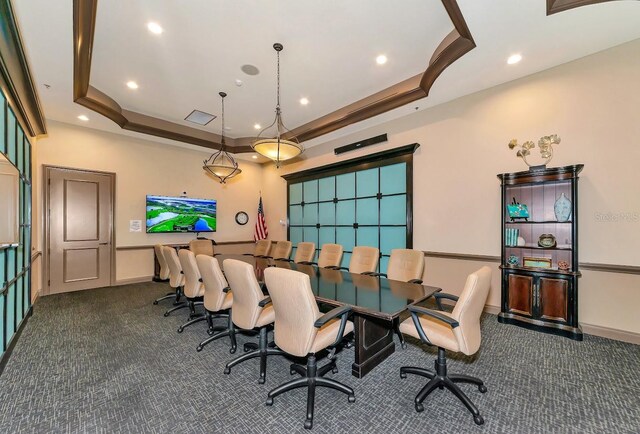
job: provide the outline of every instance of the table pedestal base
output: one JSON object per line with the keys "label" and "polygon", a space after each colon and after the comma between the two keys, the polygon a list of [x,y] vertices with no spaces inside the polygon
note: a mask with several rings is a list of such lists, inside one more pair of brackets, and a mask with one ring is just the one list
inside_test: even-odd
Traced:
{"label": "table pedestal base", "polygon": [[393,328],[391,322],[362,316],[355,313],[353,320],[355,328],[354,332],[355,336],[355,361],[352,365],[352,373],[356,378],[361,378],[368,373],[395,351],[395,344],[393,340]]}

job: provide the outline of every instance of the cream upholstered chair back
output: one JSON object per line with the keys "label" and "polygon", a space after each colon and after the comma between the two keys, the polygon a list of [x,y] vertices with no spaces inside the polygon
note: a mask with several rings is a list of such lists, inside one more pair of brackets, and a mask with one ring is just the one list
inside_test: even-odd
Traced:
{"label": "cream upholstered chair back", "polygon": [[467,355],[472,355],[479,349],[481,340],[480,321],[480,317],[485,305],[491,285],[491,269],[485,266],[468,276],[463,290],[451,314],[452,317],[458,321],[460,325],[453,330],[461,352]]}
{"label": "cream upholstered chair back", "polygon": [[175,249],[167,246],[163,246],[162,251],[170,272],[170,281],[169,283],[171,287],[176,288],[183,286],[184,282],[184,277],[177,253]]}
{"label": "cream upholstered chair back", "polygon": [[422,251],[409,249],[392,249],[389,264],[388,262],[387,275],[388,279],[406,282],[416,279],[422,279],[424,268],[424,254]]}
{"label": "cream upholstered chair back", "polygon": [[289,259],[292,249],[292,243],[289,241],[278,241],[272,251],[270,256],[274,259]]}
{"label": "cream upholstered chair back", "polygon": [[214,256],[214,250],[212,241],[208,239],[196,239],[189,242],[189,250],[195,254],[196,256],[201,254],[203,255]]}
{"label": "cream upholstered chair back", "polygon": [[274,267],[264,270],[265,280],[275,311],[274,339],[277,346],[284,351],[292,355],[302,357],[309,353],[318,331],[313,323],[321,316],[311,288],[309,276],[300,272]]}
{"label": "cream upholstered chair back", "polygon": [[156,244],[154,247],[155,255],[158,261],[160,267],[159,276],[160,280],[165,280],[169,279],[170,275],[170,271],[167,262],[164,257],[163,246],[160,244]]}
{"label": "cream upholstered chair back", "polygon": [[254,256],[268,256],[270,251],[272,242],[267,239],[263,239],[265,240],[258,240],[255,247]]}
{"label": "cream upholstered chair back", "polygon": [[369,272],[374,272],[376,271],[379,259],[379,251],[376,247],[360,246],[356,246],[353,250],[349,266],[349,272],[359,274]]}
{"label": "cream upholstered chair back", "polygon": [[228,284],[222,272],[217,258],[206,255],[197,255],[196,261],[204,286],[204,307],[211,312],[216,312],[220,310],[226,295],[224,291]]}
{"label": "cream upholstered chair back", "polygon": [[323,268],[330,267],[339,267],[341,263],[343,254],[343,247],[338,244],[323,244],[320,253],[318,261],[318,266]]}
{"label": "cream upholstered chair back", "polygon": [[298,264],[302,262],[313,262],[315,255],[315,243],[311,242],[301,242],[297,244],[296,254],[294,258],[294,262]]}
{"label": "cream upholstered chair back", "polygon": [[192,251],[185,249],[180,249],[178,255],[181,267],[184,274],[184,284],[183,289],[185,297],[190,298],[195,298],[203,295],[203,287],[199,270],[196,261],[196,257]]}
{"label": "cream upholstered chair back", "polygon": [[232,259],[226,259],[223,263],[223,268],[228,282],[234,298],[232,312],[232,319],[234,324],[240,328],[249,330],[254,328],[263,308],[258,305],[260,301],[266,298],[261,289],[255,275],[254,267],[246,262]]}

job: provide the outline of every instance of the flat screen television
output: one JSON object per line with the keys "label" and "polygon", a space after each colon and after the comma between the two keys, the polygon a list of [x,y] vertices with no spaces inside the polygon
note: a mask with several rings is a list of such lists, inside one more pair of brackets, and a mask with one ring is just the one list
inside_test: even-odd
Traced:
{"label": "flat screen television", "polygon": [[217,200],[212,200],[181,197],[174,197],[147,195],[146,200],[146,233],[173,233],[196,232],[216,232],[216,222]]}

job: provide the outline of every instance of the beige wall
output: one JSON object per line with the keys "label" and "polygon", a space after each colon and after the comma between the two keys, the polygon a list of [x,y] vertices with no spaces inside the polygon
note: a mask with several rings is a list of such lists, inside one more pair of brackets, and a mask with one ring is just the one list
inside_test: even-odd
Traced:
{"label": "beige wall", "polygon": [[[635,266],[640,265],[640,196],[637,192],[640,181],[638,140],[640,136],[640,39],[591,56],[496,87],[314,147],[307,152],[303,161],[285,166],[277,172],[271,165],[265,168],[263,183],[266,203],[271,211],[267,216],[272,235],[277,238],[286,236],[286,228],[278,227],[277,220],[286,217],[286,185],[281,175],[416,142],[421,145],[414,157],[414,248],[428,251],[500,256],[500,189],[496,173],[525,170],[525,166],[506,145],[510,139],[537,140],[541,135],[558,133],[563,141],[556,147],[552,167],[580,163],[586,164],[580,180],[580,261]],[[636,312],[640,302],[640,276],[593,272],[585,272],[580,282],[580,321],[587,324],[640,333],[640,324]],[[467,273],[483,264],[479,262],[427,258],[425,282],[442,286],[446,291],[459,292]],[[332,148],[386,132],[390,142],[335,157]],[[496,274],[488,303],[499,306],[499,284],[497,264],[490,263]]]}
{"label": "beige wall", "polygon": [[[48,138],[38,140],[35,146],[37,176],[41,179],[43,165],[51,165],[103,171],[116,173],[116,210],[115,223],[117,247],[152,245],[156,243],[177,243],[186,242],[194,238],[194,234],[150,234],[129,232],[129,220],[145,220],[145,194],[178,196],[185,190],[189,197],[218,199],[218,231],[213,234],[202,234],[213,237],[217,241],[252,240],[254,222],[263,170],[259,164],[242,162],[242,174],[222,185],[206,175],[202,168],[202,162],[210,153],[193,150],[70,125],[52,121],[48,121]],[[118,250],[116,259],[117,281],[148,277],[153,273],[153,258],[151,250]],[[235,214],[242,209],[250,215],[250,222],[244,226],[235,224]],[[42,199],[42,183],[37,179],[35,184],[37,208]],[[34,223],[39,229],[42,225],[40,211],[34,208]],[[42,251],[42,241],[38,235],[37,248]]]}

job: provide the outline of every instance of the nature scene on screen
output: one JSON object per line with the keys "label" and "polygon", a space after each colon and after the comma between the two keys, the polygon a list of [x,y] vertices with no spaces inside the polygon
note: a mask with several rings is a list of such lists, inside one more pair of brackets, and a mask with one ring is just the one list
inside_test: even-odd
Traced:
{"label": "nature scene on screen", "polygon": [[146,207],[146,227],[148,233],[185,232],[209,232],[216,231],[216,200],[210,200],[159,196],[147,196]]}

